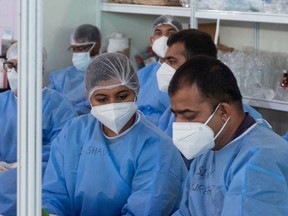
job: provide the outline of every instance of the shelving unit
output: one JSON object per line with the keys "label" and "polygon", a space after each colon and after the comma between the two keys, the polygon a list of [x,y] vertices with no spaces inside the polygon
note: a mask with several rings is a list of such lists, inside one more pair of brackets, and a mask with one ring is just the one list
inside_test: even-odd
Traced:
{"label": "shelving unit", "polygon": [[[211,20],[216,20],[217,25],[216,26],[216,33],[214,41],[217,41],[218,36],[220,27],[220,21],[225,20],[225,21],[242,22],[251,22],[255,23],[255,48],[259,48],[259,23],[288,24],[288,14],[275,14],[255,12],[226,11],[214,10],[197,10],[197,6],[198,0],[192,0],[192,4],[194,5],[192,12],[192,16],[194,17],[193,22],[193,26],[197,28],[198,20],[208,19]],[[258,99],[244,96],[243,101],[251,105],[256,107],[263,108],[280,111],[288,111],[288,102],[275,100],[270,100]]]}
{"label": "shelving unit", "polygon": [[175,16],[186,17],[190,17],[191,15],[190,8],[179,7],[161,6],[155,6],[141,5],[141,6],[134,4],[125,4],[105,3],[101,3],[101,11],[109,12],[124,13],[138,14],[155,15],[162,15],[167,14]]}
{"label": "shelving unit", "polygon": [[[100,17],[101,12],[124,13],[128,14],[155,15],[160,15],[167,14],[180,17],[186,17],[190,18],[190,24],[193,28],[197,28],[199,20],[216,20],[217,25],[216,32],[215,41],[217,41],[220,25],[220,20],[239,22],[251,22],[255,23],[255,44],[258,44],[257,40],[259,36],[259,23],[288,24],[288,15],[280,14],[274,14],[254,12],[223,11],[211,10],[197,10],[196,6],[197,4],[197,0],[191,0],[191,7],[189,8],[180,7],[160,6],[151,6],[145,5],[127,4],[103,3],[99,3],[99,9],[98,13]],[[270,101],[246,97],[243,100],[253,106],[263,108],[274,110],[283,111],[288,111],[288,102],[272,100]],[[99,23],[99,27],[101,23],[101,17],[98,18]]]}
{"label": "shelving unit", "polygon": [[248,12],[228,11],[207,10],[199,10],[195,12],[195,18],[198,19],[213,19],[218,20],[216,19],[222,20],[233,21],[248,22],[267,23],[284,24],[288,24],[288,15],[280,14],[274,14],[255,12]]}

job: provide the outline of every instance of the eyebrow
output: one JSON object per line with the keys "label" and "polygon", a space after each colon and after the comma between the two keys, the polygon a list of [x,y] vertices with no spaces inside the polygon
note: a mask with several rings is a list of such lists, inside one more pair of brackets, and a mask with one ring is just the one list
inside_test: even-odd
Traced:
{"label": "eyebrow", "polygon": [[186,112],[194,113],[198,113],[195,111],[193,111],[189,109],[179,110],[173,110],[171,107],[171,112],[175,114],[175,113],[179,114],[188,113]]}
{"label": "eyebrow", "polygon": [[[97,96],[109,96],[107,94],[99,93],[97,94],[95,94],[94,97]],[[126,90],[121,90],[121,91],[114,93],[117,94],[128,92],[129,94],[129,91],[125,89]]]}

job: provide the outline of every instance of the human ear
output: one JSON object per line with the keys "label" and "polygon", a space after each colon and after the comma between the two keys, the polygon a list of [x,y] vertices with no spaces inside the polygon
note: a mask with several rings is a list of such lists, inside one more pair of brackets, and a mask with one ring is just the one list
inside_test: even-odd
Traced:
{"label": "human ear", "polygon": [[154,41],[154,37],[152,36],[150,36],[149,41],[149,46],[153,47],[152,46]]}
{"label": "human ear", "polygon": [[221,118],[225,123],[229,117],[230,117],[233,110],[233,107],[228,103],[221,103],[220,107],[219,105],[219,110],[221,114]]}

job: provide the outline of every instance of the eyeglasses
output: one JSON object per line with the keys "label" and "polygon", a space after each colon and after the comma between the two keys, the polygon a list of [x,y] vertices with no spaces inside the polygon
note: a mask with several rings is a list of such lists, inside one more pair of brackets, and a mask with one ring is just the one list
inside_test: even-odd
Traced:
{"label": "eyeglasses", "polygon": [[7,61],[3,63],[3,67],[6,72],[9,72],[7,71],[13,69],[14,68],[17,72],[17,64],[12,64],[14,63],[10,62]]}
{"label": "eyeglasses", "polygon": [[95,43],[93,42],[89,43],[83,43],[83,45],[71,45],[68,49],[68,51],[71,51],[75,53],[80,52],[88,52]]}

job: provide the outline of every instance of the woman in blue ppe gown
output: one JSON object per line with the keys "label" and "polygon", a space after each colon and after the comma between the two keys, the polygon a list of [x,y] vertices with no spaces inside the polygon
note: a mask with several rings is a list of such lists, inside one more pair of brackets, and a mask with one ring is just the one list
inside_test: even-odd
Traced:
{"label": "woman in blue ppe gown", "polygon": [[95,26],[88,24],[82,24],[75,29],[71,35],[71,47],[73,54],[72,61],[73,65],[66,68],[53,71],[50,75],[50,82],[48,87],[57,91],[64,95],[74,106],[76,110],[79,115],[85,114],[90,112],[90,106],[89,102],[86,97],[85,92],[85,86],[84,81],[85,71],[91,61],[99,52],[101,45],[101,35],[99,29]]}
{"label": "woman in blue ppe gown", "polygon": [[[0,123],[3,127],[0,131],[0,161],[7,163],[7,171],[0,173],[0,214],[12,216],[16,214],[16,200],[17,193],[16,189],[17,185],[17,169],[12,169],[11,165],[17,162],[17,99],[13,91],[9,90],[0,94],[0,111],[2,116],[0,119]],[[42,172],[43,174],[49,157],[50,149],[50,145],[52,141],[58,134],[68,119],[69,120],[77,115],[70,102],[57,92],[51,89],[46,88],[43,89],[42,116]]]}
{"label": "woman in blue ppe gown", "polygon": [[137,75],[133,68],[132,64],[126,56],[118,53],[109,53],[97,56],[88,67],[85,80],[86,86],[86,91],[92,107],[91,114],[84,115],[69,121],[52,144],[50,157],[43,181],[43,206],[50,214],[63,215],[102,215],[168,215],[174,212],[178,206],[182,193],[182,183],[186,176],[187,170],[179,152],[173,144],[171,139],[140,113],[135,102],[139,88]]}
{"label": "woman in blue ppe gown", "polygon": [[225,64],[214,58],[199,56],[192,58],[182,65],[172,78],[169,89],[169,93],[171,100],[171,107],[176,117],[176,121],[173,125],[173,142],[187,159],[193,159],[190,168],[179,210],[173,215],[198,216],[206,215],[221,216],[247,215],[251,216],[266,215],[288,215],[288,163],[288,143],[281,137],[271,130],[259,125],[250,115],[243,111],[242,98],[236,79],[231,71]]}

